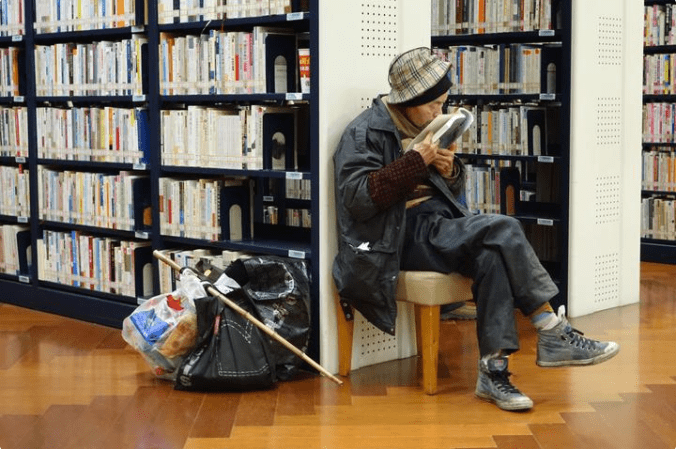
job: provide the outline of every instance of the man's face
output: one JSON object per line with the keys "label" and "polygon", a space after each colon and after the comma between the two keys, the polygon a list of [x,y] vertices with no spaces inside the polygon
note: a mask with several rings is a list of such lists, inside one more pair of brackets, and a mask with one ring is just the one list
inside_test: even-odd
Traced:
{"label": "man's face", "polygon": [[418,106],[408,107],[404,109],[404,113],[411,122],[417,126],[423,128],[435,118],[442,113],[442,108],[447,99],[448,95],[449,94],[445,93],[443,95],[428,103]]}

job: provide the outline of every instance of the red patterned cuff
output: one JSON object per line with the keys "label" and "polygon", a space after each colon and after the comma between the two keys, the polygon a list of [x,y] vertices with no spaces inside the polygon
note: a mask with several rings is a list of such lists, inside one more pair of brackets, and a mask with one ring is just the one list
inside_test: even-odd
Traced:
{"label": "red patterned cuff", "polygon": [[385,209],[391,206],[397,202],[405,199],[416,187],[420,183],[427,178],[428,174],[427,167],[421,155],[415,151],[409,151],[402,157],[382,168],[369,174],[368,184],[370,193],[372,199],[379,209]]}

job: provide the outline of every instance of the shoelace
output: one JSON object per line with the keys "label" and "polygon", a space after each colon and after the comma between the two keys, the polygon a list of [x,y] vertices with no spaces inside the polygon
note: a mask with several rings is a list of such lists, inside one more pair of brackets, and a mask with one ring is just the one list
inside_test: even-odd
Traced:
{"label": "shoelace", "polygon": [[507,371],[502,371],[490,372],[489,376],[492,381],[501,392],[507,394],[522,394],[517,388],[513,386],[509,380],[509,376],[513,374],[506,370]]}
{"label": "shoelace", "polygon": [[582,349],[590,349],[592,350],[597,348],[597,342],[593,340],[587,338],[583,336],[584,334],[576,329],[572,328],[571,326],[567,326],[565,330],[566,335],[568,336],[570,340],[569,343],[574,346],[578,347]]}

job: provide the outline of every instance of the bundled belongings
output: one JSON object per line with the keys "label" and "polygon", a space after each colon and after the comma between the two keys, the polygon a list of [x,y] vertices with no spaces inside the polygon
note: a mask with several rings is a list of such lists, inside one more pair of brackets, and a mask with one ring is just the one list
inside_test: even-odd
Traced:
{"label": "bundled belongings", "polygon": [[[234,391],[267,388],[273,385],[277,379],[287,380],[298,370],[302,362],[307,363],[338,384],[343,383],[302,352],[307,348],[310,334],[310,304],[309,281],[304,262],[269,256],[234,261],[224,270],[210,265],[204,260],[195,268],[181,267],[160,252],[155,250],[154,256],[181,273],[180,287],[170,295],[161,295],[142,304],[123,322],[123,338],[142,354],[158,376],[173,380],[177,390]],[[165,352],[169,331],[182,327],[191,328],[192,332],[172,345],[171,359]],[[190,325],[180,326],[179,310],[190,312]],[[185,304],[175,308],[177,297],[185,299]]]}
{"label": "bundled belongings", "polygon": [[181,274],[178,288],[172,293],[155,296],[137,307],[133,313],[123,321],[122,336],[124,340],[140,353],[151,367],[154,374],[161,378],[173,380],[183,357],[195,347],[197,335],[197,319],[194,300],[207,295],[196,274],[187,271]]}
{"label": "bundled belongings", "polygon": [[[198,340],[196,347],[184,360],[178,370],[174,388],[179,390],[216,391],[231,391],[270,388],[276,380],[274,359],[271,353],[269,342],[260,330],[217,298],[212,296],[195,300],[197,316]],[[256,314],[256,310],[242,288],[228,292],[227,297],[243,309],[252,314]]]}
{"label": "bundled belongings", "polygon": [[[241,285],[244,292],[252,301],[263,323],[301,351],[306,351],[309,343],[311,323],[310,310],[310,292],[309,279],[305,262],[301,260],[290,259],[274,256],[257,256],[234,261],[223,271],[204,262],[198,263],[197,268],[202,271],[216,288],[227,296],[233,285]],[[303,361],[274,338],[270,338],[271,350],[275,360],[277,376],[280,380],[287,380],[297,373]]]}

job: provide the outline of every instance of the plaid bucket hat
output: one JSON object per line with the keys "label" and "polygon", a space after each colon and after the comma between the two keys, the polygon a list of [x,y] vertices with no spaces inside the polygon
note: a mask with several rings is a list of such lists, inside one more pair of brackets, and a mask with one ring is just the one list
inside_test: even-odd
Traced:
{"label": "plaid bucket hat", "polygon": [[396,57],[390,64],[388,79],[391,89],[387,99],[389,103],[404,106],[416,106],[430,102],[449,90],[451,83],[448,73],[451,64],[443,61],[431,52],[430,48],[420,47],[405,52]]}

